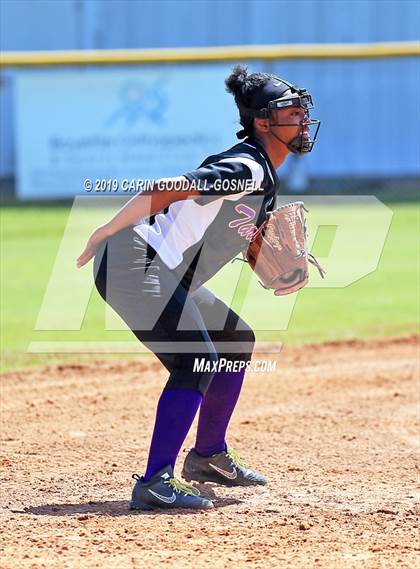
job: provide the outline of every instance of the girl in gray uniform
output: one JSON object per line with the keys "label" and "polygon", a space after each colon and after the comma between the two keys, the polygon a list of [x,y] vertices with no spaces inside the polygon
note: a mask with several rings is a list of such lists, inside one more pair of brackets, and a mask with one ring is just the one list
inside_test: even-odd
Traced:
{"label": "girl in gray uniform", "polygon": [[[243,129],[236,134],[242,141],[228,150],[208,157],[197,169],[181,176],[157,181],[152,191],[136,195],[108,222],[94,231],[77,263],[80,268],[95,256],[94,269],[96,287],[103,298],[122,318],[141,342],[153,351],[169,372],[168,380],[159,399],[147,466],[143,476],[136,475],[130,507],[136,509],[172,508],[212,508],[212,502],[199,495],[198,490],[174,477],[175,461],[196,414],[200,410],[195,444],[185,459],[181,476],[188,481],[210,481],[230,486],[266,484],[266,477],[245,466],[237,454],[226,442],[226,431],[240,393],[247,363],[251,358],[255,340],[254,332],[237,314],[203,286],[221,267],[246,250],[250,240],[273,208],[279,182],[275,172],[290,152],[300,154],[312,151],[320,121],[308,118],[312,100],[308,92],[270,74],[258,73],[248,75],[246,68],[238,65],[226,80],[227,90],[234,95]],[[168,191],[177,186],[181,191]],[[311,126],[316,130],[311,138]]]}

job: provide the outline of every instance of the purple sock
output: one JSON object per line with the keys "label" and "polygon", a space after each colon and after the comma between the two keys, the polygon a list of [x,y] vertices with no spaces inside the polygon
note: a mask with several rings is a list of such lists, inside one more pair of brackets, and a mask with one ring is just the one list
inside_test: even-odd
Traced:
{"label": "purple sock", "polygon": [[162,392],[158,403],[154,429],[149,454],[148,462],[146,472],[143,478],[147,481],[163,467],[170,465],[174,468],[177,456],[186,437],[202,400],[202,396],[199,392],[192,389],[167,389]]}
{"label": "purple sock", "polygon": [[215,374],[209,387],[203,399],[200,410],[195,449],[200,455],[207,456],[226,450],[226,444],[225,438],[228,425],[238,399],[241,389],[245,373],[245,369],[238,372],[219,372]]}

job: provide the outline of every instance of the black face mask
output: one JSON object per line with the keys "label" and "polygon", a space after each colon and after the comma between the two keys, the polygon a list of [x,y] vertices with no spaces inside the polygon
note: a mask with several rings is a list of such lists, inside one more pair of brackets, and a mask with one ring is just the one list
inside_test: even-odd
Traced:
{"label": "black face mask", "polygon": [[[317,138],[320,122],[318,119],[309,119],[309,109],[313,108],[312,96],[305,90],[292,85],[283,80],[273,77],[253,95],[250,103],[251,107],[246,107],[236,100],[237,105],[241,115],[256,118],[260,118],[269,119],[270,126],[293,126],[289,123],[285,124],[277,122],[277,111],[284,108],[295,107],[300,108],[305,110],[305,120],[295,126],[301,126],[301,132],[293,139],[288,143],[283,140],[272,132],[273,136],[287,147],[292,153],[299,154],[304,154],[311,151]],[[242,138],[246,135],[245,131],[241,131],[237,134],[238,138]],[[304,133],[307,125],[309,128],[309,135]]]}
{"label": "black face mask", "polygon": [[[275,111],[269,109],[268,115],[270,127],[287,126],[300,126],[300,133],[290,141],[286,142],[273,132],[271,133],[274,137],[285,145],[292,153],[299,154],[304,154],[312,151],[313,146],[317,138],[320,125],[320,121],[317,119],[310,119],[308,110],[305,112],[305,116],[303,120],[295,125],[288,123],[284,123],[278,122],[277,115]],[[298,105],[292,105],[296,107]],[[300,105],[298,108],[302,108]]]}

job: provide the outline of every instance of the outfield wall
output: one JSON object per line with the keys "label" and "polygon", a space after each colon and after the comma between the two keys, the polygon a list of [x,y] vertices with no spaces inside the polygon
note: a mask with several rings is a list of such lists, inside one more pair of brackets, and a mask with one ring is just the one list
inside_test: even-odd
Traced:
{"label": "outfield wall", "polygon": [[[67,162],[76,175],[79,161],[92,164],[96,159],[90,152],[83,158],[82,151],[88,140],[104,141],[120,149],[106,159],[97,156],[98,168],[90,175],[106,177],[113,171],[144,178],[154,163],[153,175],[177,174],[184,169],[194,168],[208,150],[217,151],[235,142],[237,116],[231,96],[223,93],[223,79],[232,65],[231,61],[217,63],[179,64],[83,66],[45,68],[3,67],[0,91],[0,177],[17,176],[20,189],[31,179],[32,191],[48,192],[49,197],[63,195],[61,186],[69,184],[69,177],[59,170],[64,154],[55,152],[79,144],[76,158],[67,152]],[[291,51],[299,46],[287,42],[316,42],[317,46],[329,50],[323,42],[348,42],[353,49],[358,41],[416,40],[419,36],[419,4],[410,0],[348,2],[300,0],[299,4],[287,1],[207,2],[129,2],[71,1],[49,2],[6,2],[2,2],[1,47],[8,50],[39,49],[71,49],[198,46],[284,42]],[[334,59],[334,47],[330,47],[330,59],[277,59],[237,57],[253,70],[271,71],[311,90],[316,103],[314,114],[322,121],[316,152],[302,161],[306,177],[412,177],[418,175],[420,150],[418,133],[420,100],[420,70],[418,57]],[[191,88],[184,81],[193,68],[201,78],[209,70],[205,88]],[[138,145],[132,149],[133,160],[129,165],[122,160],[120,144],[128,145],[130,139]],[[160,94],[150,111],[149,93],[155,81],[159,81]],[[178,164],[169,158],[179,152],[186,135],[194,151],[186,146]],[[105,118],[125,105],[126,109],[110,127]],[[143,137],[143,150],[154,133],[154,140],[140,156],[138,142]],[[202,108],[211,115],[208,127],[202,121]],[[65,193],[77,191],[80,181]],[[73,89],[70,85],[85,85],[90,87]],[[175,142],[163,144],[164,137]],[[107,166],[100,170],[101,159]],[[48,165],[55,173],[45,172]],[[157,151],[150,156],[151,145]],[[175,114],[181,121],[172,120]]]}

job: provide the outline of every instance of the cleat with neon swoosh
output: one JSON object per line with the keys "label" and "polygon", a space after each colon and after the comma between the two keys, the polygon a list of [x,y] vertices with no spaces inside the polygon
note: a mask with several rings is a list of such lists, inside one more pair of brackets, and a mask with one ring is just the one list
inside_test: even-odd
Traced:
{"label": "cleat with neon swoosh", "polygon": [[263,476],[246,467],[242,460],[233,448],[227,449],[226,450],[208,457],[201,456],[192,448],[186,456],[182,472],[182,477],[189,482],[193,480],[204,482],[213,482],[228,486],[245,486],[266,485],[267,479]]}
{"label": "cleat with neon swoosh", "polygon": [[213,508],[213,502],[200,496],[200,492],[195,488],[184,483],[174,477],[172,466],[168,465],[155,474],[149,481],[145,482],[143,477],[134,473],[132,477],[137,481],[132,492],[132,498],[130,505],[130,510],[147,510],[177,508],[200,509],[206,509]]}

